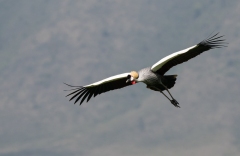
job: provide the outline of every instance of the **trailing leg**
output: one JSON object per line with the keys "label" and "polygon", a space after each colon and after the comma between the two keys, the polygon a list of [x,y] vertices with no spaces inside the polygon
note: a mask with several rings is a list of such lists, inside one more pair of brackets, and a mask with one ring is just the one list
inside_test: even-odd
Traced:
{"label": "trailing leg", "polygon": [[172,104],[176,107],[179,107],[180,109],[179,103],[175,100],[166,86],[162,84],[162,85],[166,90],[169,94],[171,96],[172,100],[170,100]]}
{"label": "trailing leg", "polygon": [[168,90],[169,89],[166,89],[170,95],[172,99],[172,100],[161,90],[155,87],[150,86],[152,87],[148,86],[147,86],[147,88],[157,91],[161,92],[174,106],[180,108],[179,104],[172,96]]}

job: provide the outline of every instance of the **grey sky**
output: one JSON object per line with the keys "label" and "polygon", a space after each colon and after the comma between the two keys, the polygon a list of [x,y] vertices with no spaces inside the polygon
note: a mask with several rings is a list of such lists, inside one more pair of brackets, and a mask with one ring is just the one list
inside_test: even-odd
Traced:
{"label": "grey sky", "polygon": [[[0,99],[0,155],[8,156],[23,155],[54,155],[123,156],[165,155],[170,156],[202,155],[235,156],[240,155],[240,127],[238,123],[240,118],[240,73],[239,32],[240,2],[236,0],[228,1],[206,0],[195,2],[188,0],[179,1],[143,0],[120,1],[116,0],[52,0],[32,1],[0,0],[0,82],[1,86]],[[163,96],[156,92],[148,90],[141,84],[103,94],[80,106],[68,101],[63,90],[69,88],[63,82],[75,85],[85,85],[113,75],[143,68],[152,65],[168,54],[187,48],[208,37],[213,31],[222,33],[230,44],[228,48],[212,50],[170,70],[168,74],[179,74],[175,87],[171,91],[180,104],[181,108],[177,109]]]}

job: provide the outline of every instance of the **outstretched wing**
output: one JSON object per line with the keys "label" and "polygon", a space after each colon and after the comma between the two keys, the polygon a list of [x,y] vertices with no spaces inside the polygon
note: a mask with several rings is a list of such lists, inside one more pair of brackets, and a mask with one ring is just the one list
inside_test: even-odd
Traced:
{"label": "outstretched wing", "polygon": [[108,91],[122,88],[127,86],[132,85],[131,82],[126,82],[128,78],[129,73],[124,73],[122,74],[116,75],[102,80],[85,86],[74,86],[64,83],[67,85],[71,87],[73,87],[73,89],[67,91],[72,91],[71,93],[66,96],[66,97],[71,95],[72,96],[69,101],[75,99],[75,103],[74,104],[80,100],[80,106],[87,97],[87,103],[91,98],[93,95],[94,97],[102,93],[104,93]]}
{"label": "outstretched wing", "polygon": [[218,36],[219,33],[218,33],[207,39],[202,41],[196,45],[180,51],[174,53],[165,57],[153,65],[151,68],[152,71],[157,73],[161,75],[163,75],[172,67],[187,61],[192,58],[193,58],[202,53],[205,51],[216,48],[226,47],[225,39],[221,38],[224,36]]}

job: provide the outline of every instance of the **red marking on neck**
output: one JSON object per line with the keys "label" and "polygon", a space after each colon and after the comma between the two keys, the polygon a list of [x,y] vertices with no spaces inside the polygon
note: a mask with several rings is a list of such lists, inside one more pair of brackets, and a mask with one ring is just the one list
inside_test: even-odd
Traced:
{"label": "red marking on neck", "polygon": [[131,81],[132,85],[137,83],[135,82],[137,81],[132,80],[134,81]]}

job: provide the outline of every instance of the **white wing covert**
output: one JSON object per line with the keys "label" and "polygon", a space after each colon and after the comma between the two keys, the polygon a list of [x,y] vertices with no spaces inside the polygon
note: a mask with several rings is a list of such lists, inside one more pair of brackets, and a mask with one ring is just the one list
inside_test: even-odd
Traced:
{"label": "white wing covert", "polygon": [[180,51],[176,52],[165,57],[153,65],[151,68],[152,71],[157,73],[161,75],[163,75],[172,67],[187,61],[192,58],[193,58],[202,53],[211,49],[217,48],[226,47],[225,39],[222,39],[223,36],[218,36],[219,33],[218,33],[207,39],[202,41],[196,45]]}
{"label": "white wing covert", "polygon": [[64,83],[67,85],[71,87],[73,87],[73,89],[67,91],[73,91],[65,97],[72,95],[74,95],[70,98],[69,102],[70,101],[76,98],[75,103],[79,101],[81,98],[80,104],[80,106],[87,97],[87,102],[90,100],[93,95],[94,95],[94,97],[100,94],[108,91],[122,88],[127,86],[132,85],[131,82],[126,82],[128,78],[129,73],[124,73],[122,74],[116,75],[102,80],[85,86],[74,86]]}

